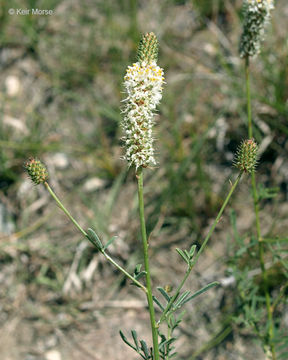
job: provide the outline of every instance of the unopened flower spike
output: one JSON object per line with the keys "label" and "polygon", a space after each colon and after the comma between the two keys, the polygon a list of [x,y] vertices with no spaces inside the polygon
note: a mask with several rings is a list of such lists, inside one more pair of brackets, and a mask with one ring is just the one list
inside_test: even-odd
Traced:
{"label": "unopened flower spike", "polygon": [[47,169],[43,163],[39,160],[31,157],[24,163],[24,167],[28,174],[28,175],[33,182],[37,185],[43,183],[47,181],[49,176],[48,173]]}
{"label": "unopened flower spike", "polygon": [[137,57],[137,61],[141,63],[144,62],[146,63],[157,62],[158,54],[158,41],[154,33],[152,32],[144,35],[143,36],[139,43]]}
{"label": "unopened flower spike", "polygon": [[243,141],[237,150],[234,161],[234,166],[238,168],[239,170],[247,173],[251,173],[255,170],[257,163],[257,158],[258,146],[254,139],[249,139]]}
{"label": "unopened flower spike", "polygon": [[261,47],[261,43],[264,39],[264,34],[265,26],[270,20],[270,13],[274,6],[274,0],[244,0],[243,9],[244,22],[243,25],[243,32],[241,36],[239,48],[240,57],[243,58],[251,57],[257,55],[260,51]]}
{"label": "unopened flower spike", "polygon": [[162,97],[162,86],[164,82],[163,70],[156,64],[158,53],[158,42],[154,33],[147,33],[142,38],[139,45],[137,58],[137,62],[127,68],[126,74],[124,78],[124,86],[127,97],[124,101],[124,105],[122,111],[123,116],[122,125],[124,133],[123,139],[126,151],[124,158],[128,161],[129,166],[135,165],[136,169],[140,167],[146,167],[157,164],[154,155],[152,130],[154,123],[153,119],[156,108]]}

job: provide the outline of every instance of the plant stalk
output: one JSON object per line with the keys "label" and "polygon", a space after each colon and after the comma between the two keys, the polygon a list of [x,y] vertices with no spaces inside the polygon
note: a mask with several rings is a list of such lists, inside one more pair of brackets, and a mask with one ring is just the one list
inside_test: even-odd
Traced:
{"label": "plant stalk", "polygon": [[[274,334],[273,308],[272,310],[270,295],[268,288],[268,283],[267,272],[265,267],[264,246],[263,239],[261,235],[261,229],[259,211],[259,199],[256,182],[255,171],[253,171],[251,175],[252,191],[253,195],[254,207],[256,226],[256,231],[258,246],[258,253],[264,287],[266,307],[267,311],[268,319],[268,337],[269,345],[272,356],[272,360],[276,360],[276,356],[275,345],[273,344]],[[248,55],[245,60],[245,67],[246,89],[247,106],[248,126],[248,137],[251,139],[253,136],[252,115],[251,104],[250,77],[249,57]]]}
{"label": "plant stalk", "polygon": [[139,211],[141,230],[143,250],[144,263],[146,276],[146,283],[147,293],[146,293],[149,311],[152,335],[153,345],[153,360],[159,360],[158,330],[158,326],[155,320],[155,313],[152,294],[151,278],[150,271],[148,251],[149,246],[147,238],[144,209],[143,186],[143,170],[141,166],[137,171],[136,178],[137,176],[138,189]]}
{"label": "plant stalk", "polygon": [[[47,182],[44,183],[44,184],[49,192],[60,208],[68,217],[78,229],[85,237],[89,239],[88,235],[86,232],[73,217],[71,214],[65,207],[61,201],[54,192],[51,188]],[[112,264],[119,270],[127,277],[136,285],[139,287],[147,294],[147,290],[146,287],[137,280],[131,275],[123,268],[110,257],[104,250],[100,251],[111,264]]]}
{"label": "plant stalk", "polygon": [[222,206],[218,213],[218,214],[212,225],[199,250],[192,263],[188,268],[183,279],[177,288],[175,293],[168,303],[166,308],[162,314],[158,322],[159,325],[164,319],[167,313],[168,313],[176,299],[177,299],[179,295],[181,290],[190,274],[197,261],[201,254],[204,250],[211,236],[221,217],[231,197],[241,178],[243,172],[240,172],[237,177],[228,194],[224,201]]}

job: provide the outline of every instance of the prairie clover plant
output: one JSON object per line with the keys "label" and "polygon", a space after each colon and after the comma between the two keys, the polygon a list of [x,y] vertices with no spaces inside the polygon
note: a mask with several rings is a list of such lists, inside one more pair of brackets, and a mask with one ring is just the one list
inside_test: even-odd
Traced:
{"label": "prairie clover plant", "polygon": [[[264,38],[264,33],[265,25],[270,21],[270,13],[274,6],[273,0],[244,0],[243,8],[244,12],[243,32],[240,39],[239,54],[245,61],[246,94],[247,108],[247,124],[249,140],[242,144],[242,148],[238,151],[235,163],[238,168],[251,173],[251,184],[254,206],[255,217],[256,239],[251,238],[251,246],[254,245],[257,249],[257,255],[261,271],[262,292],[265,294],[261,297],[260,289],[256,286],[255,281],[248,281],[247,276],[236,276],[240,269],[237,269],[235,278],[239,280],[238,284],[239,296],[243,304],[243,309],[246,309],[243,315],[245,325],[249,325],[253,330],[262,343],[264,351],[268,359],[276,360],[277,356],[275,345],[276,341],[281,342],[281,336],[280,332],[277,340],[274,317],[275,313],[275,309],[281,298],[278,297],[273,301],[268,284],[268,275],[265,263],[265,253],[267,246],[262,235],[259,212],[259,207],[261,199],[272,197],[269,188],[260,194],[256,184],[255,169],[255,165],[251,166],[245,155],[247,150],[254,152],[255,161],[257,150],[253,138],[252,108],[251,103],[250,78],[250,68],[249,66],[250,58],[255,57],[261,51],[261,43]],[[264,316],[267,320],[263,326],[263,314],[259,316],[259,309],[261,309],[262,300],[266,305],[266,315]],[[270,245],[269,250],[275,256]],[[283,353],[279,358],[284,359]],[[243,296],[244,293],[250,294],[247,296]],[[287,351],[284,356],[288,357]],[[278,253],[276,258],[280,259]]]}
{"label": "prairie clover plant", "polygon": [[[152,339],[152,344],[148,346],[146,341],[138,338],[136,331],[132,329],[130,341],[120,330],[121,339],[127,344],[144,360],[150,360],[169,359],[176,354],[174,347],[175,338],[174,331],[180,323],[184,313],[179,311],[183,305],[219,283],[213,281],[194,293],[189,290],[182,291],[186,281],[200,256],[204,250],[232,195],[240,180],[243,173],[253,173],[256,164],[257,146],[253,139],[243,141],[235,157],[234,164],[239,169],[239,173],[223,203],[208,233],[198,250],[194,244],[187,250],[175,249],[186,265],[186,271],[182,280],[174,292],[162,287],[157,287],[159,298],[152,294],[152,287],[148,251],[149,246],[145,222],[143,188],[143,169],[155,164],[152,133],[153,117],[157,105],[160,101],[162,94],[162,86],[164,81],[163,70],[157,65],[158,45],[156,37],[152,32],[143,36],[139,46],[137,62],[128,68],[124,80],[124,84],[127,95],[122,109],[124,138],[126,152],[125,157],[130,167],[135,169],[138,187],[139,210],[144,266],[142,271],[142,264],[136,264],[134,274],[130,274],[106,253],[114,238],[110,239],[105,246],[95,231],[91,228],[84,230],[62,203],[48,183],[48,171],[40,160],[31,158],[23,165],[30,178],[36,185],[43,184],[47,189],[60,208],[69,218],[76,227],[104,257],[145,293],[149,310]],[[157,320],[156,317],[154,306],[158,309],[159,315]],[[141,281],[144,276],[146,281]]]}

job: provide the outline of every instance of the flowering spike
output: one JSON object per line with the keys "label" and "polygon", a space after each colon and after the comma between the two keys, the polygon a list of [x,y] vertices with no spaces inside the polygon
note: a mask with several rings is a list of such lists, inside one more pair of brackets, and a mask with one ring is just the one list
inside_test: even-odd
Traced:
{"label": "flowering spike", "polygon": [[258,146],[254,139],[252,138],[253,139],[244,140],[238,148],[233,162],[235,167],[236,167],[241,171],[243,171],[247,173],[251,173],[254,171],[257,164],[257,158]]}
{"label": "flowering spike", "polygon": [[136,169],[140,167],[146,167],[156,164],[153,145],[154,140],[152,136],[152,130],[154,123],[153,118],[156,107],[159,103],[162,97],[162,86],[164,81],[163,70],[156,64],[157,52],[157,40],[154,34],[150,33],[145,35],[140,43],[138,55],[138,61],[128,68],[124,80],[124,85],[127,96],[124,102],[125,104],[122,110],[123,116],[122,127],[124,131],[123,141],[126,149],[126,153],[124,157],[128,162],[130,166],[135,165]]}
{"label": "flowering spike", "polygon": [[24,167],[28,174],[31,180],[37,185],[46,182],[48,179],[48,172],[46,168],[40,160],[31,157],[29,160],[24,163]]}
{"label": "flowering spike", "polygon": [[157,62],[158,54],[158,41],[154,33],[150,32],[143,35],[138,47],[137,60],[140,63],[144,62],[149,64],[153,62]]}
{"label": "flowering spike", "polygon": [[243,9],[244,17],[243,32],[241,36],[239,48],[240,57],[243,58],[257,55],[260,51],[260,45],[264,38],[264,31],[265,25],[269,22],[270,18],[270,13],[274,6],[274,0],[244,0]]}

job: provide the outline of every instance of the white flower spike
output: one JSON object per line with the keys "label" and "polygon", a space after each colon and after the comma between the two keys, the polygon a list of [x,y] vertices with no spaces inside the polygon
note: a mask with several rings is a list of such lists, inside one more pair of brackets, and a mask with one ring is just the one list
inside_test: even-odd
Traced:
{"label": "white flower spike", "polygon": [[273,8],[274,10],[274,0],[244,0],[243,10],[244,14],[244,18],[243,31],[240,41],[239,51],[240,53],[240,57],[243,58],[251,57],[259,54],[261,47],[261,43],[264,39],[264,33],[265,25],[269,22],[270,18],[270,13]]}
{"label": "white flower spike", "polygon": [[128,162],[130,166],[135,165],[136,169],[140,167],[146,167],[157,164],[154,155],[152,130],[154,123],[153,119],[155,110],[162,97],[162,86],[164,82],[163,69],[157,66],[158,44],[156,36],[152,32],[143,36],[138,49],[138,53],[137,62],[127,68],[126,74],[124,78],[124,85],[127,97],[124,101],[125,104],[122,111],[123,117],[122,125],[124,132],[123,138],[126,150],[125,158]]}

